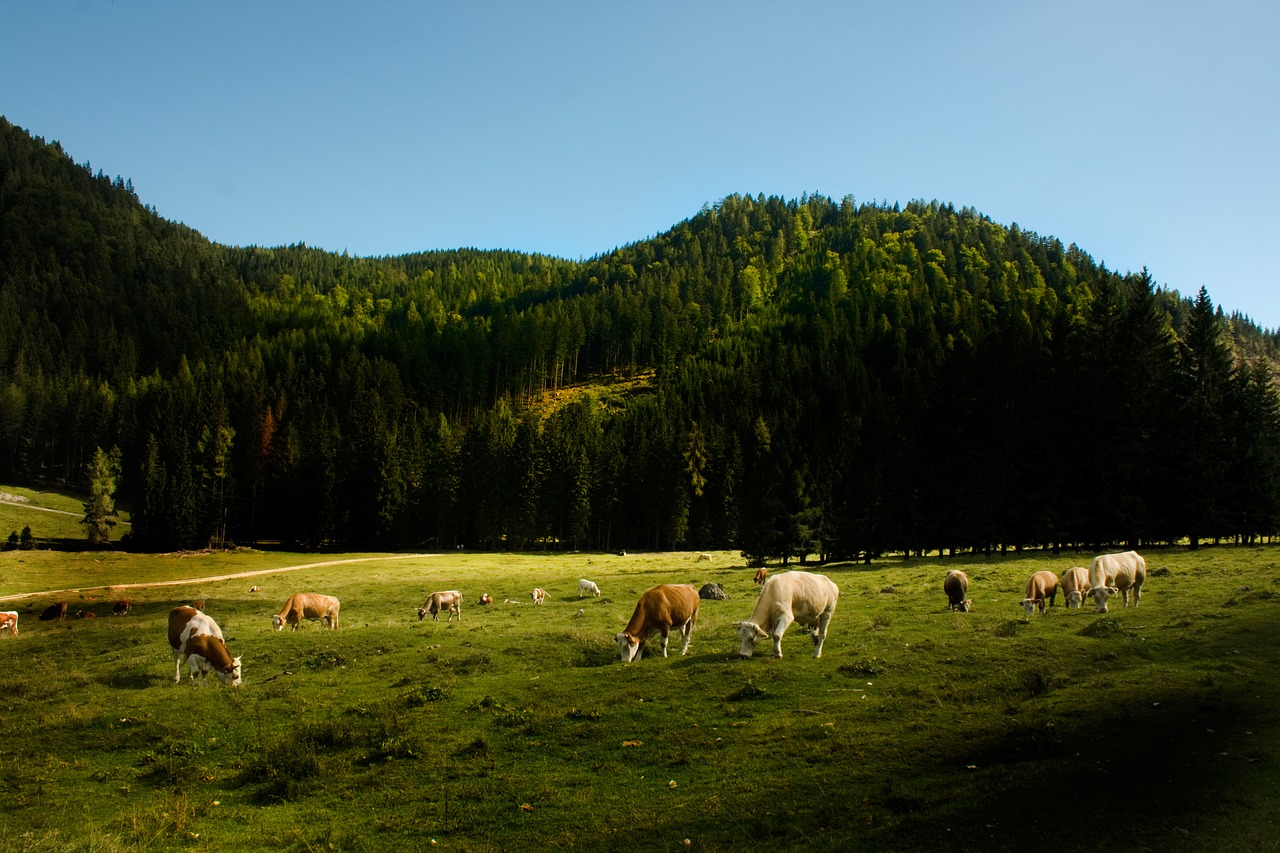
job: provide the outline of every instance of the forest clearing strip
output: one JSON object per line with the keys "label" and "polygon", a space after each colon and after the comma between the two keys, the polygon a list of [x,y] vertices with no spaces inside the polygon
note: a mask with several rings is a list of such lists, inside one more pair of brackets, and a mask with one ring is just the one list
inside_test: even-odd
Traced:
{"label": "forest clearing strip", "polygon": [[32,597],[78,593],[100,590],[107,591],[204,583],[210,583],[304,569],[354,563],[441,556],[437,554],[416,554],[354,558],[303,564],[206,577],[137,583],[116,584],[33,592],[0,596],[0,601],[20,600]]}

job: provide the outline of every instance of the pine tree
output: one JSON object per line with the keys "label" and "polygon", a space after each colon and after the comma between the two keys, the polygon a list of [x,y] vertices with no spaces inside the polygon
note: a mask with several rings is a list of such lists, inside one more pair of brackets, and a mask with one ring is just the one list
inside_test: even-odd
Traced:
{"label": "pine tree", "polygon": [[84,505],[85,513],[83,523],[88,527],[88,541],[95,548],[103,547],[109,542],[111,528],[118,523],[115,505],[115,495],[120,469],[120,454],[118,448],[109,453],[98,447],[86,471],[90,496]]}

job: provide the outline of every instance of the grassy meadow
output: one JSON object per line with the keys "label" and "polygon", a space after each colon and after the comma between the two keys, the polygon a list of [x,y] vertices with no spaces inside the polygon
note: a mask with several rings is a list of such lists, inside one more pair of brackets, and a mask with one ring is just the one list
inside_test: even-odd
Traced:
{"label": "grassy meadow", "polygon": [[[45,551],[0,553],[0,608],[20,611],[20,635],[0,637],[0,847],[18,850],[675,850],[1275,850],[1280,843],[1280,551],[1272,546],[1145,551],[1150,574],[1141,607],[1102,615],[1058,607],[1028,620],[1017,603],[1032,571],[1088,564],[1090,554],[896,560],[820,568],[842,588],[822,659],[795,628],[783,642],[784,659],[738,659],[733,621],[749,616],[756,592],[740,555],[719,551],[708,564],[688,553],[628,554],[309,555],[253,552],[183,555],[66,554]],[[704,602],[689,654],[622,665],[611,636],[623,628],[641,591],[659,582],[718,582],[732,599]],[[244,658],[243,686],[176,684],[164,626],[170,607],[199,598],[222,627],[231,652]],[[330,592],[343,600],[339,631],[272,632],[269,617],[295,591]],[[461,622],[417,621],[415,610],[431,590],[452,588],[466,596]],[[974,612],[948,613],[941,578],[953,566],[969,573]],[[72,611],[93,610],[98,618],[39,623],[40,611],[60,588]],[[221,576],[260,571],[253,577],[120,590],[107,585]],[[601,598],[578,599],[580,576],[600,584]],[[127,617],[109,615],[118,596],[135,601]],[[541,608],[528,600],[534,585],[550,593]],[[496,599],[490,608],[473,604],[483,591]]]}

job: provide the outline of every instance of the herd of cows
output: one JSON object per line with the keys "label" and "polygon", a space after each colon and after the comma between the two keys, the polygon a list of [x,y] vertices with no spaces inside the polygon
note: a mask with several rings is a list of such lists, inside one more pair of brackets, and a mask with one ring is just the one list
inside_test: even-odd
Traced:
{"label": "herd of cows", "polygon": [[[772,575],[760,568],[753,579],[760,589],[750,618],[732,623],[740,639],[739,656],[750,658],[759,640],[771,639],[773,657],[782,658],[782,636],[796,622],[809,634],[815,648],[813,657],[820,658],[828,627],[839,597],[839,587],[825,575],[801,571],[789,571]],[[1060,589],[1067,608],[1080,608],[1085,597],[1093,597],[1095,612],[1107,613],[1109,598],[1121,593],[1125,607],[1138,605],[1146,575],[1145,558],[1133,551],[1096,556],[1088,568],[1074,566],[1059,576],[1049,571],[1037,571],[1028,579],[1020,605],[1028,616],[1053,605]],[[647,636],[660,632],[662,656],[667,657],[670,632],[679,631],[682,637],[681,655],[687,653],[701,602],[711,584],[700,590],[691,584],[661,584],[643,592],[625,629],[614,636],[623,663],[641,659]],[[202,684],[211,672],[224,682],[238,686],[242,681],[241,658],[230,655],[219,625],[203,611],[203,602],[172,608],[168,622],[168,638],[175,662],[174,682],[180,682],[182,663],[186,662],[192,682]],[[271,620],[275,631],[296,630],[303,621],[316,621],[331,631],[339,627],[340,602],[335,596],[297,592]],[[431,593],[417,612],[420,622],[429,614],[434,622],[445,612],[447,622],[461,619],[462,593],[456,589]],[[970,612],[969,579],[962,570],[950,570],[942,581],[950,611]],[[17,636],[18,612],[0,610],[0,630]],[[41,614],[40,620],[65,619],[67,602],[55,602]],[[579,597],[601,595],[598,584],[582,578],[578,585]],[[529,594],[534,605],[543,605],[547,592],[539,586]],[[118,616],[129,612],[130,601],[117,601],[113,611]],[[480,604],[493,603],[487,592],[477,599]],[[79,611],[81,617],[93,616],[92,612]]]}

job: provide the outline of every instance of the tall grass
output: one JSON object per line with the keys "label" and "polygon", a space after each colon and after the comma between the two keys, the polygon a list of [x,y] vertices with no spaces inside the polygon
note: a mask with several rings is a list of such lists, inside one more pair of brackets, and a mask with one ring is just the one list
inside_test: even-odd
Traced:
{"label": "tall grass", "polygon": [[[1280,843],[1280,741],[1277,619],[1280,615],[1280,551],[1270,548],[1149,551],[1150,577],[1141,607],[1102,615],[1059,607],[1026,619],[1017,605],[1027,575],[1087,562],[1088,555],[894,561],[823,568],[842,590],[822,659],[798,629],[783,641],[784,658],[739,660],[732,621],[748,616],[756,590],[739,556],[721,552],[710,565],[687,555],[459,555],[386,558],[218,582],[134,590],[130,615],[42,624],[34,618],[50,596],[5,605],[21,612],[20,637],[0,637],[0,823],[5,841],[20,850],[315,849],[933,850],[937,849],[1272,850]],[[732,599],[704,602],[689,655],[621,665],[611,636],[625,625],[639,593],[658,582],[719,582]],[[246,669],[242,688],[176,686],[163,624],[170,606],[201,596]],[[115,556],[93,576],[103,584],[318,563],[314,556],[246,553],[163,558]],[[324,591],[342,598],[342,629],[272,632],[269,616],[295,591]],[[79,585],[83,556],[42,554],[33,590]],[[463,590],[462,622],[417,621],[415,610],[432,589]],[[941,577],[958,565],[970,575],[974,612],[948,613]],[[578,599],[577,578],[597,580],[602,597]],[[105,608],[106,590],[85,589],[78,604]],[[0,592],[20,593],[23,580],[8,565]],[[545,586],[548,604],[535,608],[527,592]],[[472,603],[486,590],[498,602],[487,608]]]}

